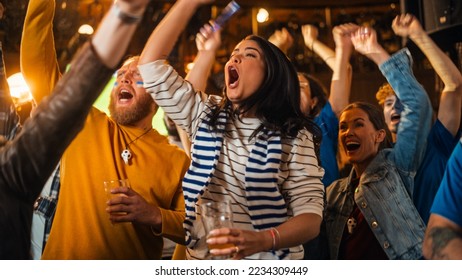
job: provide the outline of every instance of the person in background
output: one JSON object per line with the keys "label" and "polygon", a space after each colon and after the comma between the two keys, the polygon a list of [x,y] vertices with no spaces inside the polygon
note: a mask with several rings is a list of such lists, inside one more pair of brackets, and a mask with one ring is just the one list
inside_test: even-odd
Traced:
{"label": "person in background", "polygon": [[[112,10],[106,14],[92,39],[82,49],[74,58],[72,68],[59,82],[48,99],[43,101],[35,110],[22,129],[11,141],[3,142],[0,151],[0,164],[2,165],[0,177],[0,210],[2,214],[0,220],[1,229],[0,259],[30,259],[30,233],[33,203],[39,194],[45,182],[52,172],[66,148],[80,131],[92,104],[112,75],[114,69],[119,63],[137,26],[127,23],[123,17],[128,12],[144,13],[148,0],[119,0],[119,13]],[[1,82],[2,88],[7,84]]]}
{"label": "person in background", "polygon": [[[299,72],[298,76],[300,82],[302,111],[308,116],[313,118],[315,122],[321,129],[323,135],[320,150],[320,157],[321,165],[325,170],[325,174],[322,180],[326,187],[339,177],[339,170],[337,162],[338,136],[338,117],[340,112],[349,102],[349,98],[351,89],[352,69],[349,61],[353,48],[350,37],[351,34],[360,27],[354,24],[344,24],[334,27],[332,32],[336,46],[336,51],[332,50],[318,39],[318,31],[316,27],[312,25],[304,25],[301,30],[306,47],[321,57],[333,72],[329,95],[320,81],[315,77],[304,72]],[[285,53],[290,49],[293,43],[293,38],[285,27],[280,30],[276,30],[268,40],[277,46]]]}
{"label": "person in background", "polygon": [[[444,85],[440,97],[437,118],[430,130],[427,140],[427,144],[424,157],[415,177],[415,185],[413,195],[415,205],[425,223],[427,223],[430,215],[430,209],[442,179],[446,164],[461,135],[460,127],[462,114],[462,74],[452,61],[435,43],[428,35],[415,17],[409,14],[403,14],[397,16],[394,20],[392,26],[395,33],[403,37],[409,37],[419,48],[426,56],[436,73],[441,79]],[[389,86],[387,92],[381,91],[382,96],[378,96],[384,109],[385,118],[396,139],[396,131],[400,124],[400,116],[402,113],[402,107],[399,100]]]}
{"label": "person in background", "polygon": [[347,106],[340,115],[339,124],[339,142],[352,166],[351,174],[346,178],[338,180],[327,188],[327,205],[325,220],[330,259],[420,259],[422,255],[422,243],[425,226],[412,201],[413,177],[422,159],[426,141],[420,141],[428,136],[432,113],[429,99],[425,91],[412,74],[410,51],[404,49],[390,56],[377,41],[377,36],[375,30],[362,26],[352,37],[352,42],[356,50],[376,63],[388,82],[392,85],[404,108],[401,118],[401,124],[398,129],[398,140],[392,148],[390,132],[384,118],[384,114],[376,106],[362,102],[355,102]]}
{"label": "person in background", "polygon": [[425,235],[423,247],[423,253],[426,259],[454,259],[461,260],[462,258],[462,162],[462,137],[455,148],[447,164],[445,172],[440,186],[436,195],[431,209],[431,213]]}
{"label": "person in background", "polygon": [[[185,222],[187,253],[187,259],[204,259],[208,253],[207,244],[222,244],[231,243],[235,246],[209,251],[214,255],[234,254],[234,259],[301,259],[303,255],[303,243],[317,235],[322,218],[324,188],[321,181],[323,170],[319,167],[315,152],[316,126],[305,117],[300,109],[300,91],[296,71],[288,59],[278,48],[261,37],[250,36],[239,43],[225,67],[226,93],[225,97],[207,95],[196,91],[189,82],[184,80],[164,61],[190,18],[198,7],[212,1],[198,0],[178,0],[151,35],[140,58],[139,68],[147,90],[171,118],[190,135],[193,143],[191,150],[192,163],[183,183],[186,206],[186,218]],[[235,227],[215,230],[206,238],[199,215],[195,210],[197,206],[208,201],[224,201],[231,201]],[[206,28],[206,36],[213,32],[212,28]]]}
{"label": "person in background", "polygon": [[340,176],[337,160],[338,146],[338,118],[342,110],[348,105],[351,91],[352,73],[352,68],[349,62],[353,49],[351,40],[351,36],[360,26],[350,23],[339,25],[334,27],[332,31],[335,44],[335,52],[323,43],[318,40],[318,32],[317,28],[311,25],[306,25],[302,26],[302,33],[305,44],[309,49],[321,57],[333,72],[328,99],[326,100],[327,94],[318,89],[322,88],[320,83],[306,74],[302,73],[298,76],[301,81],[301,87],[305,97],[302,101],[305,99],[310,108],[305,112],[309,112],[323,132],[321,147],[321,164],[326,171],[323,182],[326,187]]}
{"label": "person in background", "polygon": [[[177,242],[184,242],[184,232],[182,228],[184,217],[184,204],[181,186],[181,181],[190,161],[181,149],[168,143],[167,139],[152,128],[152,119],[158,108],[142,86],[143,82],[136,67],[138,58],[131,57],[117,70],[115,83],[111,95],[109,107],[110,117],[93,107],[81,132],[67,149],[61,160],[59,198],[51,231],[42,256],[43,259],[161,259],[164,236]],[[32,91],[36,99],[40,100],[48,94],[59,74],[53,42],[52,32],[53,8],[54,2],[41,0],[31,0],[29,4],[45,14],[35,19],[24,29],[30,33],[24,34],[22,44],[31,47],[21,49],[27,53],[21,53],[21,65],[26,81],[32,85]],[[121,14],[123,2],[118,1],[111,7],[111,13],[119,15],[134,28],[142,20],[143,10],[130,9],[128,14]],[[129,178],[131,188],[114,189],[112,193],[124,195],[107,201],[103,181]],[[124,33],[116,33],[117,37],[124,37]]]}

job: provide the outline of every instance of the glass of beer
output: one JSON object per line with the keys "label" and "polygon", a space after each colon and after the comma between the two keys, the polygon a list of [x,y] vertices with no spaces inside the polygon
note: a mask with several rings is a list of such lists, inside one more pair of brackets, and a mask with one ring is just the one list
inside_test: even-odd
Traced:
{"label": "glass of beer", "polygon": [[[230,202],[223,201],[221,202],[208,202],[200,205],[201,213],[201,218],[205,231],[207,237],[212,230],[226,227],[231,228],[233,227],[233,223],[231,206]],[[231,243],[224,244],[208,244],[209,250],[214,249],[222,249],[234,247],[235,245]],[[227,256],[210,256],[211,259],[227,259],[231,257],[231,255]]]}
{"label": "glass of beer", "polygon": [[[118,196],[126,196],[123,194],[113,194],[112,195],[111,190],[115,188],[124,187],[130,188],[130,184],[128,179],[118,179],[114,180],[111,180],[103,181],[104,187],[104,189],[106,193],[106,199],[109,200],[114,198]],[[119,212],[117,213],[113,213],[113,215],[125,215],[128,213],[123,212]]]}

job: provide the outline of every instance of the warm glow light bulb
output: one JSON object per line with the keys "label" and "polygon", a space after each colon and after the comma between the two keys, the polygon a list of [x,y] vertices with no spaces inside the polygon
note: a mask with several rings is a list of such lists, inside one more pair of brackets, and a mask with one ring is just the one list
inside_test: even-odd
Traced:
{"label": "warm glow light bulb", "polygon": [[30,101],[34,98],[33,97],[27,84],[21,72],[11,75],[7,80],[10,90],[10,94],[13,98],[17,99],[17,103],[22,104]]}
{"label": "warm glow light bulb", "polygon": [[261,8],[258,10],[257,17],[257,22],[262,23],[268,21],[269,17],[269,14],[267,10],[263,8]]}
{"label": "warm glow light bulb", "polygon": [[88,35],[92,35],[94,31],[93,27],[87,24],[84,24],[79,27],[78,32],[79,34]]}

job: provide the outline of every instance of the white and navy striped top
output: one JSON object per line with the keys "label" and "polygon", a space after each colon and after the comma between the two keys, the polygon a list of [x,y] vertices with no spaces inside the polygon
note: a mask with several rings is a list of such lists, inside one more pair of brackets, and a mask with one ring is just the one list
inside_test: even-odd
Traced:
{"label": "white and navy striped top", "polygon": [[[302,129],[295,139],[282,139],[277,132],[263,131],[249,141],[249,136],[262,123],[256,118],[244,118],[240,120],[228,118],[223,111],[219,115],[216,129],[212,130],[208,125],[210,111],[220,102],[221,97],[195,92],[190,83],[184,80],[163,60],[139,66],[146,90],[173,120],[189,134],[192,142],[191,153],[192,162],[183,182],[183,188],[186,205],[186,219],[184,223],[188,248],[187,258],[202,259],[206,257],[207,250],[204,231],[196,205],[206,200],[222,201],[227,200],[232,202],[234,227],[246,230],[265,230],[283,223],[291,217],[305,213],[314,213],[322,216],[324,187],[321,181],[324,171],[318,164],[311,133]],[[301,246],[275,251],[262,252],[246,257],[250,259],[302,259],[304,250]]]}

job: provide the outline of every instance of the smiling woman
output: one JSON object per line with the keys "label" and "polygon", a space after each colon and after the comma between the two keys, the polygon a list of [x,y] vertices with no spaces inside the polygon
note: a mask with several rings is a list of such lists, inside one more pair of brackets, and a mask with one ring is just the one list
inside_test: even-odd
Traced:
{"label": "smiling woman", "polygon": [[397,142],[391,149],[391,136],[382,111],[376,106],[362,102],[355,102],[347,106],[339,116],[339,142],[353,168],[349,176],[333,182],[327,189],[327,207],[325,220],[329,251],[331,259],[420,259],[422,255],[422,240],[425,226],[412,201],[413,177],[420,163],[424,149],[424,141],[419,141],[428,134],[431,117],[430,102],[424,89],[414,78],[410,63],[411,59],[407,50],[403,50],[391,56],[378,44],[375,31],[364,33],[361,27],[351,38],[356,50],[374,61],[395,90],[403,106]]}

